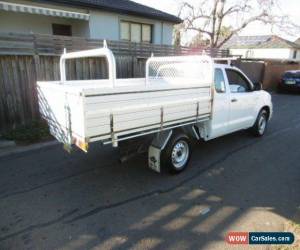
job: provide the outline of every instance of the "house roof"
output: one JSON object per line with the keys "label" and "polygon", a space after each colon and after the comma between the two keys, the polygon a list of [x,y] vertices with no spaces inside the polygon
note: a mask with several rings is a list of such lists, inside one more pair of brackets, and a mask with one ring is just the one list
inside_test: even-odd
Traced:
{"label": "house roof", "polygon": [[289,48],[300,49],[300,44],[295,43],[274,35],[264,35],[262,36],[234,36],[227,42],[223,45],[223,48],[232,49],[243,49],[265,48]]}
{"label": "house roof", "polygon": [[35,1],[67,5],[72,6],[90,8],[104,10],[124,14],[140,16],[159,20],[168,21],[174,23],[180,23],[183,21],[178,17],[159,10],[128,0],[37,0]]}

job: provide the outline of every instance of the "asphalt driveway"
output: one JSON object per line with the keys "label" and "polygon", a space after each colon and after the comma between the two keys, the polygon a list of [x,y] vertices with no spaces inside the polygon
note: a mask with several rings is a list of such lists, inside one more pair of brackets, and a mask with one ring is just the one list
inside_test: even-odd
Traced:
{"label": "asphalt driveway", "polygon": [[299,223],[300,197],[300,95],[273,95],[274,115],[265,137],[256,139],[244,131],[216,139],[207,143],[200,143],[194,149],[189,169],[180,175],[174,176],[156,174],[147,168],[147,158],[142,155],[122,164],[118,160],[118,152],[109,146],[102,148],[95,144],[87,155],[78,151],[70,155],[62,150],[62,146],[55,146],[33,152],[0,159],[0,249],[232,249],[224,240],[224,235],[229,231],[284,231],[287,220]]}

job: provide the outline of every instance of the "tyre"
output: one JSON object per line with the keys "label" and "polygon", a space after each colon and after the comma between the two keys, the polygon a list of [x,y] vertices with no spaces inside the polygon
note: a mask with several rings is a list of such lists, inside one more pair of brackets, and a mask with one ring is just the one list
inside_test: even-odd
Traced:
{"label": "tyre", "polygon": [[163,170],[173,174],[176,174],[182,172],[187,166],[190,159],[191,153],[191,144],[190,140],[188,136],[182,133],[179,133],[172,136],[165,149],[163,150],[161,158],[162,168]]}
{"label": "tyre", "polygon": [[252,134],[255,136],[260,137],[264,135],[267,128],[268,118],[268,114],[266,110],[264,109],[262,109],[259,113],[257,117],[256,121],[254,125],[251,129]]}

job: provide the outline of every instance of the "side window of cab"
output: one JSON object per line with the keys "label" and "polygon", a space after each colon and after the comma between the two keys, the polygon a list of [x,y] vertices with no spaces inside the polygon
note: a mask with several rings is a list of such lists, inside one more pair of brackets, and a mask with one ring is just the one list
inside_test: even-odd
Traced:
{"label": "side window of cab", "polygon": [[248,92],[252,90],[251,85],[247,79],[239,72],[235,70],[231,69],[226,69],[226,71],[228,82],[230,88],[230,92],[233,93],[243,93]]}
{"label": "side window of cab", "polygon": [[225,85],[225,81],[222,69],[218,68],[216,68],[214,73],[214,77],[215,89],[217,93],[225,93],[226,91]]}

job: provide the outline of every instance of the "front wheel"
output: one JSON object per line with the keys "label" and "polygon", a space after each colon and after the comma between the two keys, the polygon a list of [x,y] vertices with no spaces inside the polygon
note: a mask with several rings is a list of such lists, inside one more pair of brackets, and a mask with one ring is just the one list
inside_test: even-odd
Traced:
{"label": "front wheel", "polygon": [[252,130],[252,132],[255,136],[260,137],[264,135],[267,127],[268,119],[268,114],[266,110],[264,109],[259,112],[261,113],[259,113],[255,123],[251,130]]}
{"label": "front wheel", "polygon": [[178,173],[182,172],[187,166],[190,158],[191,152],[191,146],[190,141],[187,135],[183,134],[179,133],[181,134],[174,135],[170,140],[166,147],[162,153],[162,157],[161,158],[163,167],[168,170],[168,172],[175,174]]}

